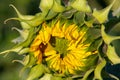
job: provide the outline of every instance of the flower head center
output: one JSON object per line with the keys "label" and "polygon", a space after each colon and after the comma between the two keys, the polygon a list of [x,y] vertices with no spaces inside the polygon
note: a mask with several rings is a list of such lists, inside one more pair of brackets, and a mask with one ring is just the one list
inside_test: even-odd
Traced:
{"label": "flower head center", "polygon": [[68,52],[67,47],[68,49],[68,43],[69,43],[67,39],[64,38],[52,37],[50,41],[51,44],[55,50],[56,52],[57,50],[57,53],[61,55],[62,59]]}

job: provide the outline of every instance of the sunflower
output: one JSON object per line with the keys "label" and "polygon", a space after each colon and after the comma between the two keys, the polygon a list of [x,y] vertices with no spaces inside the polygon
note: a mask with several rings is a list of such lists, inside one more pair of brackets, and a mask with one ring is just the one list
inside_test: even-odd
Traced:
{"label": "sunflower", "polygon": [[[13,41],[17,45],[11,49],[0,52],[0,54],[15,52],[19,54],[20,55],[24,55],[24,59],[22,61],[20,60],[14,60],[23,64],[24,66],[22,70],[23,71],[25,71],[29,67],[30,71],[26,80],[80,80],[78,79],[87,80],[102,80],[108,76],[116,79],[116,80],[120,80],[115,77],[115,76],[107,74],[104,67],[106,67],[106,63],[118,64],[120,61],[119,57],[116,52],[116,47],[114,47],[113,41],[120,39],[120,37],[118,36],[112,36],[108,34],[110,29],[111,31],[113,27],[108,24],[112,21],[112,15],[110,19],[110,22],[108,16],[111,9],[113,5],[116,0],[113,0],[113,2],[105,8],[100,10],[94,9],[93,10],[94,6],[89,5],[91,1],[83,0],[40,0],[40,6],[39,4],[40,11],[34,15],[23,15],[12,5],[11,5],[15,10],[17,12],[18,18],[11,18],[6,20],[5,22],[12,19],[15,20],[19,20],[22,28],[21,29],[15,28],[14,29],[18,31],[21,35],[19,37],[14,39]],[[100,74],[103,74],[107,75],[107,76],[103,76]]]}
{"label": "sunflower", "polygon": [[59,20],[54,24],[50,25],[48,25],[44,22],[42,25],[42,27],[38,34],[32,43],[30,47],[30,51],[33,52],[34,55],[37,59],[37,64],[40,64],[44,62],[48,63],[46,64],[50,69],[62,74],[66,73],[73,74],[76,72],[74,71],[82,70],[82,68],[86,66],[85,62],[87,57],[96,53],[97,52],[88,52],[87,50],[90,45],[90,43],[84,44],[85,39],[86,40],[85,36],[87,29],[88,28],[83,28],[79,29],[77,25],[73,23],[72,23],[68,25],[68,23],[67,21],[63,23]]}

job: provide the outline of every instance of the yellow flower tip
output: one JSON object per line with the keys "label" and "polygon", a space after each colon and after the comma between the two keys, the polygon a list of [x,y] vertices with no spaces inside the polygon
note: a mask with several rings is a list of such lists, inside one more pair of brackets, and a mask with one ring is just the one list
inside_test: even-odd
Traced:
{"label": "yellow flower tip", "polygon": [[86,40],[84,36],[86,33],[84,29],[79,32],[78,27],[77,25],[73,24],[66,26],[66,23],[62,23],[62,26],[60,21],[57,21],[54,25],[50,25],[53,27],[51,27],[44,23],[42,24],[42,28],[39,32],[39,33],[36,37],[32,44],[31,43],[31,48],[30,48],[34,55],[37,59],[37,63],[42,63],[42,61],[46,61],[47,62],[46,64],[50,69],[54,70],[59,73],[64,74],[66,73],[71,74],[75,74],[75,71],[78,70],[82,70],[81,66],[82,67],[84,67],[86,66],[85,62],[87,57],[94,54],[91,53],[93,52],[86,52],[86,50],[89,46],[91,44],[83,44],[84,40]]}
{"label": "yellow flower tip", "polygon": [[60,38],[64,37],[64,35],[61,28],[60,27],[60,21],[58,21],[55,25],[54,27],[53,25],[52,32],[52,36],[60,37]]}

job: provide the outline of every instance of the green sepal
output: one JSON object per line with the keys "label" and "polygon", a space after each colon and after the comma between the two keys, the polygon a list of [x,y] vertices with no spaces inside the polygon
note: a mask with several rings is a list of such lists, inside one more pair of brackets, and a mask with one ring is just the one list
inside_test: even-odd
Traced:
{"label": "green sepal", "polygon": [[28,29],[32,27],[35,27],[39,25],[43,22],[45,17],[47,14],[48,13],[38,13],[34,16],[28,15],[22,15],[13,5],[9,5],[13,7],[16,12],[18,16],[18,18],[11,18],[6,20],[5,22],[9,20],[13,20],[11,19],[15,20],[19,20],[21,23],[23,29]]}
{"label": "green sepal", "polygon": [[119,78],[114,75],[110,74],[108,74],[110,78],[117,80],[119,80]]}
{"label": "green sepal", "polygon": [[70,10],[64,11],[62,14],[62,18],[68,19],[72,17],[76,11],[77,10],[72,9]]}
{"label": "green sepal", "polygon": [[98,50],[97,48],[98,52],[98,55],[100,60],[102,60],[102,58],[104,58],[106,56],[103,51],[104,44],[102,39],[101,41],[98,45]]}
{"label": "green sepal", "polygon": [[25,54],[29,52],[29,48],[22,48],[24,49],[20,50],[18,54],[21,55]]}
{"label": "green sepal", "polygon": [[93,69],[91,69],[87,71],[81,80],[91,80],[89,78],[90,74],[95,70]]}
{"label": "green sepal", "polygon": [[99,22],[100,23],[105,23],[108,19],[108,15],[110,11],[110,10],[114,3],[116,1],[114,0],[109,6],[101,10],[98,10],[94,9],[93,14],[93,15]]}
{"label": "green sepal", "polygon": [[94,42],[97,38],[101,37],[101,35],[100,31],[101,33],[100,29],[95,28],[93,27],[94,28],[89,28],[86,32],[85,36],[83,36],[87,39],[84,41],[85,44]]}
{"label": "green sepal", "polygon": [[[120,17],[120,7],[119,7],[115,10],[114,10],[112,14],[114,15],[112,16],[115,16]],[[115,2],[120,1],[118,0]],[[120,3],[118,3],[119,4],[120,6]]]}
{"label": "green sepal", "polygon": [[18,44],[14,47],[19,47],[20,46],[24,47],[28,47],[33,39],[34,39],[35,35],[33,34],[35,34],[37,30],[34,29],[36,28],[32,28],[29,30],[29,34],[27,39],[19,44]]}
{"label": "green sepal", "polygon": [[44,68],[43,64],[38,64],[32,67],[28,76],[27,80],[32,80],[37,79],[37,78],[42,76],[44,72]]}
{"label": "green sepal", "polygon": [[108,45],[108,48],[106,54],[109,60],[114,64],[119,64],[120,62],[120,58],[117,54],[114,47],[110,45]]}
{"label": "green sepal", "polygon": [[100,63],[99,63],[95,69],[94,74],[94,79],[92,80],[103,80],[102,76],[101,75],[102,71],[106,64],[106,63],[105,59],[102,59]]}
{"label": "green sepal", "polygon": [[32,27],[28,24],[24,22],[20,22],[21,25],[23,29],[28,29]]}
{"label": "green sepal", "polygon": [[19,18],[18,20],[27,24],[31,27],[35,27],[40,25],[45,19],[45,16],[48,14],[46,13],[38,13],[34,16],[35,17],[29,20]]}
{"label": "green sepal", "polygon": [[45,18],[45,20],[49,20],[55,17],[58,13],[53,11],[54,10],[50,9],[47,14]]}
{"label": "green sepal", "polygon": [[54,0],[54,3],[52,9],[54,12],[63,12],[65,9],[65,7],[61,5],[61,0]]}
{"label": "green sepal", "polygon": [[80,26],[82,26],[84,23],[85,13],[83,12],[76,12],[74,15],[73,22],[79,25]]}
{"label": "green sepal", "polygon": [[91,15],[93,14],[88,14],[90,13],[86,14],[84,24],[85,22],[85,26],[86,25],[89,27],[96,27],[92,25],[95,23],[95,24],[98,23],[94,20],[95,18]]}
{"label": "green sepal", "polygon": [[71,4],[71,6],[75,9],[79,11],[86,12],[91,12],[91,9],[89,5],[88,4],[87,0],[74,0]]}
{"label": "green sepal", "polygon": [[93,27],[94,20],[90,20],[88,21],[83,22],[89,27]]}
{"label": "green sepal", "polygon": [[63,77],[57,76],[53,76],[52,75],[51,80],[66,80],[62,78]]}
{"label": "green sepal", "polygon": [[20,35],[21,36],[13,40],[12,41],[12,42],[17,43],[18,42],[19,43],[24,41],[28,38],[29,32],[29,31],[30,30],[26,29],[21,30],[15,27],[11,28],[14,29],[18,31]]}
{"label": "green sepal", "polygon": [[35,58],[33,54],[32,56],[32,53],[24,57],[23,64],[24,66],[29,67],[35,64],[36,62],[36,58]]}
{"label": "green sepal", "polygon": [[25,56],[22,62],[22,63],[24,66],[20,71],[20,76],[22,76],[27,69],[31,69],[29,68],[36,64],[36,59],[32,53],[30,53],[30,54]]}
{"label": "green sepal", "polygon": [[92,55],[91,55],[85,58],[86,60],[84,63],[87,65],[81,69],[85,70],[83,71],[89,70],[87,69],[91,69],[95,67],[98,61],[98,54],[94,54]]}
{"label": "green sepal", "polygon": [[26,40],[22,42],[21,42],[15,46],[11,49],[1,52],[0,54],[3,54],[13,52],[17,52],[19,54],[20,51],[22,51],[23,47],[28,47],[33,39],[34,38],[34,34],[35,34],[37,30],[34,29],[36,28],[31,28],[29,32],[29,34]]}
{"label": "green sepal", "polygon": [[24,47],[20,46],[19,47],[11,48],[13,49],[6,50],[2,52],[0,52],[0,54],[6,54],[12,52],[18,52]]}
{"label": "green sepal", "polygon": [[30,55],[26,55],[24,58],[23,63],[23,65],[27,65],[29,63],[30,59]]}
{"label": "green sepal", "polygon": [[87,49],[88,53],[90,51],[96,51],[94,50],[98,49],[99,45],[102,41],[102,39],[100,38],[95,39],[93,42],[92,41],[89,47]]}
{"label": "green sepal", "polygon": [[25,16],[27,15],[22,15],[17,9],[14,5],[10,4],[10,5],[16,12],[19,18],[29,20],[33,18],[35,17],[31,15],[29,15]]}
{"label": "green sepal", "polygon": [[101,27],[101,34],[103,39],[105,43],[109,45],[112,41],[119,39],[120,39],[120,36],[112,36],[106,33],[105,30],[105,26],[103,24]]}
{"label": "green sepal", "polygon": [[52,74],[47,74],[47,72],[44,76],[39,79],[40,80],[51,80]]}
{"label": "green sepal", "polygon": [[115,80],[119,80],[120,79],[116,76],[112,74],[108,73],[104,70],[103,69],[102,74],[103,80],[107,80],[106,79],[108,80],[111,79]]}
{"label": "green sepal", "polygon": [[45,11],[51,9],[53,5],[54,1],[55,0],[41,0],[40,3],[39,8],[43,11]]}

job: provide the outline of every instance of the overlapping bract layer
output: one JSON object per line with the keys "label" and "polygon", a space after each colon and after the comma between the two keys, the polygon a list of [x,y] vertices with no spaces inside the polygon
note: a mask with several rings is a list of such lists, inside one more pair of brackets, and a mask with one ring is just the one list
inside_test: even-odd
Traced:
{"label": "overlapping bract layer", "polygon": [[12,52],[16,52],[21,55],[25,55],[24,58],[23,62],[19,61],[20,62],[26,67],[22,68],[30,68],[30,72],[28,76],[27,80],[32,80],[36,79],[41,78],[40,80],[72,80],[81,79],[86,80],[90,78],[93,79],[97,79],[101,80],[103,79],[101,75],[105,66],[107,61],[111,61],[114,65],[120,63],[120,59],[115,50],[115,46],[111,45],[114,40],[120,39],[120,37],[118,36],[112,36],[106,33],[105,29],[109,29],[106,27],[112,28],[108,26],[109,20],[108,16],[111,9],[115,1],[115,0],[107,7],[101,10],[92,9],[92,7],[87,3],[90,1],[84,0],[69,0],[65,2],[61,0],[41,0],[40,2],[40,6],[41,12],[40,12],[33,16],[27,15],[22,15],[12,4],[12,6],[18,14],[18,18],[12,18],[7,20],[7,21],[12,19],[21,21],[20,22],[22,27],[22,30],[15,28],[20,34],[20,37],[17,38],[12,41],[18,44],[13,48],[0,53],[1,54]]}
{"label": "overlapping bract layer", "polygon": [[63,73],[68,72],[72,74],[73,73],[75,73],[75,70],[81,70],[83,69],[81,68],[86,66],[85,62],[87,57],[91,55],[97,53],[95,52],[87,52],[87,48],[88,48],[90,44],[84,44],[85,38],[86,40],[85,36],[84,36],[87,30],[88,29],[83,28],[82,27],[80,31],[78,30],[78,26],[74,24],[71,24],[67,26],[67,23],[65,23],[60,26],[60,21],[58,21],[53,25],[49,26],[44,23],[42,24],[42,28],[39,32],[39,33],[36,37],[31,46],[30,49],[34,54],[34,56],[38,59],[37,63],[39,64],[43,62],[41,61],[46,61],[48,63],[47,66],[54,70],[60,72],[58,73]]}

